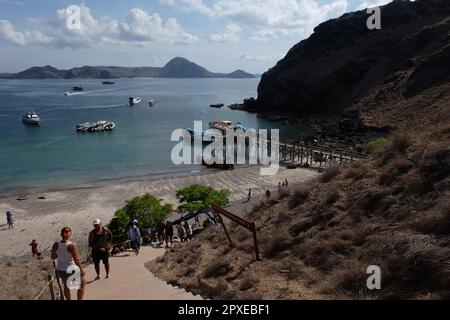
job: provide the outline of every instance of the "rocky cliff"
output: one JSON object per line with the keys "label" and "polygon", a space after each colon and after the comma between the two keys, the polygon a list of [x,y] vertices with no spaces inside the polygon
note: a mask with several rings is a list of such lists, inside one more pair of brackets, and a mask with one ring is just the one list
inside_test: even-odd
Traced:
{"label": "rocky cliff", "polygon": [[[360,114],[366,124],[378,126],[391,126],[404,118],[405,105],[413,103],[422,93],[448,83],[450,78],[450,0],[419,0],[414,2],[404,1],[396,1],[381,8],[381,30],[369,30],[366,25],[369,15],[365,10],[346,14],[339,18],[325,22],[317,27],[309,38],[295,45],[281,61],[263,75],[258,90],[258,101],[250,108],[260,112],[283,112],[302,116],[314,114],[340,114],[347,109]],[[389,113],[381,107],[390,104]]]}

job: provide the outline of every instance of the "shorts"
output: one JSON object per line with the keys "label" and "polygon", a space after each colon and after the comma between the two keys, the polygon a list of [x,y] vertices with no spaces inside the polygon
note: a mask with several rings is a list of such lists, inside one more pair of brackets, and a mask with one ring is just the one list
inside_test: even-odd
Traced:
{"label": "shorts", "polygon": [[140,248],[140,240],[138,239],[134,239],[136,240],[132,240],[131,243],[132,248],[135,250]]}
{"label": "shorts", "polygon": [[93,250],[92,252],[92,256],[94,264],[97,265],[101,262],[102,260],[103,264],[108,264],[109,260],[109,254],[107,251],[103,252],[97,251],[98,250]]}
{"label": "shorts", "polygon": [[64,282],[68,281],[66,280],[72,275],[66,272],[67,271],[56,270],[57,276]]}

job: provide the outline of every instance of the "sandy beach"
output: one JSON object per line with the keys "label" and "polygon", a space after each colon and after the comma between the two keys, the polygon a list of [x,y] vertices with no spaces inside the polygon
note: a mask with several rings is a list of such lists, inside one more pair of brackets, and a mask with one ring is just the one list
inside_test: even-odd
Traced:
{"label": "sandy beach", "polygon": [[[17,197],[22,194],[9,193],[0,198],[0,211],[1,215],[0,230],[0,256],[7,257],[14,257],[30,255],[30,249],[28,245],[35,238],[40,244],[43,251],[47,250],[59,237],[60,230],[65,226],[69,226],[73,229],[75,241],[81,246],[86,244],[87,235],[91,228],[91,223],[94,218],[100,218],[106,225],[112,218],[116,210],[122,207],[126,200],[148,193],[152,194],[177,207],[177,200],[175,194],[177,190],[196,183],[209,185],[218,189],[228,189],[232,192],[231,201],[243,200],[247,195],[249,187],[253,189],[254,198],[261,197],[267,188],[276,189],[278,182],[287,178],[292,185],[307,181],[318,174],[315,170],[301,169],[289,170],[282,167],[276,176],[261,176],[258,166],[239,168],[233,171],[209,171],[187,174],[176,174],[171,176],[141,179],[137,181],[113,181],[101,185],[76,187],[46,192],[39,190],[32,190],[27,194],[28,200],[18,201]],[[5,213],[9,210],[13,213],[15,221],[15,230],[7,230]],[[46,199],[39,199],[42,195]],[[249,206],[255,205],[250,202]]]}

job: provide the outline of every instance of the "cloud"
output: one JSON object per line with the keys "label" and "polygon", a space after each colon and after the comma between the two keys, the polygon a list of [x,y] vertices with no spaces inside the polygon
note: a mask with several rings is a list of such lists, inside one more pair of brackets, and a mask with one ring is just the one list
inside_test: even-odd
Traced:
{"label": "cloud", "polygon": [[366,0],[362,2],[361,3],[358,8],[358,10],[361,10],[369,8],[377,7],[382,6],[389,3],[393,1],[394,0]]}
{"label": "cloud", "polygon": [[253,55],[248,52],[245,52],[238,55],[237,56],[238,59],[248,61],[277,61],[283,58],[284,56],[283,54],[279,53],[272,54],[268,55]]}
{"label": "cloud", "polygon": [[38,31],[28,31],[22,32],[16,31],[13,25],[9,21],[5,20],[0,20],[0,39],[13,44],[21,46],[28,44],[47,44],[51,43],[53,39],[51,37],[47,36],[42,33]]}
{"label": "cloud", "polygon": [[0,0],[0,4],[11,5],[16,5],[23,6],[23,2],[14,0]]}
{"label": "cloud", "polygon": [[240,34],[242,30],[237,24],[231,24],[227,26],[227,32],[221,35],[219,34],[214,34],[210,36],[210,41],[213,42],[219,43],[226,42],[238,42],[240,38]]}
{"label": "cloud", "polygon": [[192,44],[199,41],[198,37],[184,31],[175,18],[169,18],[164,22],[158,13],[150,14],[141,9],[131,9],[127,16],[122,20],[104,17],[96,20],[89,8],[81,5],[81,29],[70,29],[66,26],[71,13],[64,9],[57,10],[55,20],[45,20],[33,18],[27,19],[34,31],[16,31],[14,26],[8,20],[0,20],[0,39],[12,44],[21,46],[30,45],[50,45],[59,48],[71,48],[75,49],[94,46],[101,44],[125,45],[144,47],[153,42],[157,42],[173,44]]}
{"label": "cloud", "polygon": [[254,29],[253,34],[250,39],[254,40],[263,41],[284,36],[292,36],[309,35],[318,24],[330,18],[338,16],[346,12],[348,4],[348,0],[333,0],[328,4],[319,5],[318,0],[215,0],[207,6],[202,0],[158,0],[162,3],[176,7],[186,11],[195,11],[205,15],[212,19],[218,19],[225,18],[235,22],[238,22]]}

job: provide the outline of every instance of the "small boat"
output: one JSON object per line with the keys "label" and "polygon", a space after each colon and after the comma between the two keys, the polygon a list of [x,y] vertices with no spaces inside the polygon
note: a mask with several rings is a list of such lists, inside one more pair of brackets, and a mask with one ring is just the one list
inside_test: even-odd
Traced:
{"label": "small boat", "polygon": [[131,106],[139,104],[142,101],[140,97],[130,97],[129,100],[129,105]]}
{"label": "small boat", "polygon": [[211,104],[210,107],[215,108],[221,108],[225,105],[221,103],[219,104]]}
{"label": "small boat", "polygon": [[103,81],[102,84],[105,85],[113,85],[116,83],[112,81]]}
{"label": "small boat", "polygon": [[155,100],[151,99],[149,102],[149,106],[151,107],[154,106],[155,102]]}
{"label": "small boat", "polygon": [[114,130],[115,126],[116,126],[114,122],[104,121],[97,121],[99,122],[91,123],[86,123],[78,124],[76,127],[77,132],[83,132],[83,133],[87,132],[91,133],[96,132],[110,131]]}
{"label": "small boat", "polygon": [[22,117],[22,121],[26,124],[39,125],[40,123],[40,119],[38,115],[35,112],[31,111],[27,111]]}
{"label": "small boat", "polygon": [[84,88],[80,86],[76,86],[72,88],[73,91],[78,92],[85,90],[84,89]]}

